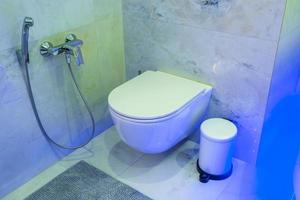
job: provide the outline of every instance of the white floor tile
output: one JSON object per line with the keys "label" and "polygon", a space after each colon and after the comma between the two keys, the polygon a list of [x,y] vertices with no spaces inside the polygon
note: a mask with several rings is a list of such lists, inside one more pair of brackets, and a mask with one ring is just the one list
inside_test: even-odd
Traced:
{"label": "white floor tile", "polygon": [[69,155],[65,157],[57,163],[59,165],[65,169],[67,169],[79,162],[80,160],[84,160],[89,158],[90,157],[95,156],[92,153],[84,148],[79,148],[81,149],[78,149]]}
{"label": "white floor tile", "polygon": [[115,128],[112,127],[97,137],[85,147],[77,150],[59,162],[31,180],[12,193],[7,196],[4,200],[10,200],[21,199],[38,189],[59,174],[81,160],[85,161],[150,197],[157,200],[171,199],[178,200],[184,199],[193,200],[233,200],[242,199],[249,200],[256,199],[255,192],[252,187],[255,175],[251,173],[252,168],[244,162],[237,160],[233,160],[234,170],[232,176],[226,180],[220,181],[210,181],[205,184],[199,182],[199,175],[196,169],[196,165],[198,154],[198,144],[191,141],[185,141],[178,145],[174,148],[164,153],[153,155],[143,154],[132,149],[122,142]]}
{"label": "white floor tile", "polygon": [[235,159],[233,161],[234,166],[233,173],[229,179],[229,183],[221,194],[219,195],[218,200],[237,199],[253,200],[257,199],[256,190],[256,178],[255,167],[252,166],[242,161]]}
{"label": "white floor tile", "polygon": [[[230,189],[229,184],[234,181],[238,183],[242,177],[238,174],[242,174],[245,163],[234,159],[234,173],[228,179],[220,181],[210,181],[205,184],[199,182],[199,175],[196,169],[196,165],[198,152],[198,144],[188,141],[173,151],[157,155],[145,155],[132,166],[123,174],[118,178],[123,182],[154,199],[168,199],[211,200],[215,200],[219,198],[226,188],[228,193],[226,193],[227,197],[229,196],[234,199],[239,197],[240,191],[232,194]],[[222,199],[226,200],[225,195]]]}
{"label": "white floor tile", "polygon": [[199,174],[196,168],[197,158],[194,158],[177,176],[173,178],[173,183],[174,181],[173,188],[167,192],[163,199],[167,199],[169,197],[173,197],[171,198],[176,199],[205,200],[216,200],[221,193],[228,184],[230,180],[230,178],[220,181],[215,181],[211,180],[207,183],[201,183],[199,180]]}
{"label": "white floor tile", "polygon": [[[185,192],[186,186],[190,184],[189,181],[191,180],[197,185],[199,184],[198,179],[198,175],[196,171],[196,165],[194,165],[196,161],[197,149],[198,146],[195,142],[187,141],[176,149],[162,154],[156,155],[145,155],[125,172],[125,173],[121,175],[119,179],[123,182],[154,199],[186,199],[187,196],[184,195],[180,192]],[[182,190],[178,190],[179,187]]]}
{"label": "white floor tile", "polygon": [[100,135],[92,141],[85,147],[76,151],[62,160],[60,164],[65,167],[68,168],[81,160],[83,160],[96,167],[100,169],[111,176],[115,177],[121,174],[126,170],[140,158],[143,154],[132,149],[122,142],[119,136],[114,127],[112,127]]}

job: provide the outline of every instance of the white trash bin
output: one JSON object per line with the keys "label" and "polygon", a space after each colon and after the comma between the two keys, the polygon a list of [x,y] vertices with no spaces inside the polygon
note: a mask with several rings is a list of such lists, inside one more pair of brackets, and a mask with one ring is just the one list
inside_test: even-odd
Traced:
{"label": "white trash bin", "polygon": [[200,172],[199,180],[204,183],[208,182],[210,180],[222,180],[227,178],[231,175],[232,171],[232,164],[233,144],[237,134],[237,129],[235,125],[231,122],[225,119],[219,118],[213,118],[205,121],[201,124],[200,130],[201,134],[200,138],[199,155],[199,159],[197,163],[197,167],[199,174]]}

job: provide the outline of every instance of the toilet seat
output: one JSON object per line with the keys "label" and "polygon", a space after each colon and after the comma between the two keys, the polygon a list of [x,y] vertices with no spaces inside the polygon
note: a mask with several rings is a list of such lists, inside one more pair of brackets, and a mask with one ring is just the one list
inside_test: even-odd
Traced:
{"label": "toilet seat", "polygon": [[[116,111],[110,106],[109,107],[111,113],[112,111],[115,115],[124,120],[133,122],[138,123],[154,123],[163,121],[168,120],[171,118],[175,117],[181,113],[187,106],[193,102],[193,99],[186,104],[177,110],[165,116],[149,119],[142,119],[131,117],[126,115],[122,115],[122,114]],[[202,93],[200,94],[194,98],[194,99],[200,95],[202,95]]]}
{"label": "toilet seat", "polygon": [[108,101],[110,109],[119,116],[131,121],[148,122],[160,121],[168,119],[180,113],[192,100],[198,96],[207,92],[207,90],[211,90],[211,86],[165,73],[157,71],[148,71],[116,88],[111,92],[108,98]]}

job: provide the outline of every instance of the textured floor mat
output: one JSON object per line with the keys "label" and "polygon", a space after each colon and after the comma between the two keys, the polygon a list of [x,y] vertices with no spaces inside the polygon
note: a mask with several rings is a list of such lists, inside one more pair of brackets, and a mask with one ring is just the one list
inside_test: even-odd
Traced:
{"label": "textured floor mat", "polygon": [[44,186],[26,198],[26,200],[99,200],[97,199],[106,200],[149,200],[150,198],[117,180],[98,169],[94,167],[83,161],[80,162],[56,177]]}

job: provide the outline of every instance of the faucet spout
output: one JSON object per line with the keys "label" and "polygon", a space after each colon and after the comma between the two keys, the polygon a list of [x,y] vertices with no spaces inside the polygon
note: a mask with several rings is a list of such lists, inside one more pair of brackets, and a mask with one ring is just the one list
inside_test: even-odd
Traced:
{"label": "faucet spout", "polygon": [[[75,62],[79,67],[82,64],[84,64],[84,60],[82,55],[81,48],[78,46],[73,47],[73,46],[66,45],[64,46],[65,52],[67,55],[71,55],[74,56],[75,60]],[[67,59],[68,64],[70,62],[70,58],[69,61]]]}
{"label": "faucet spout", "polygon": [[65,49],[66,54],[70,54],[74,56],[76,64],[79,66],[82,64],[84,64],[84,60],[82,54],[80,46],[83,45],[83,41],[78,39],[74,36],[74,38],[75,39],[71,40],[66,39],[66,42],[63,48]]}
{"label": "faucet spout", "polygon": [[81,48],[80,47],[76,47],[74,52],[75,61],[78,66],[82,65],[83,63],[84,65],[84,60],[82,55]]}

